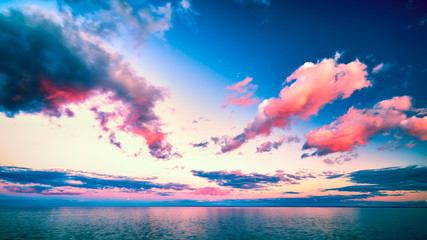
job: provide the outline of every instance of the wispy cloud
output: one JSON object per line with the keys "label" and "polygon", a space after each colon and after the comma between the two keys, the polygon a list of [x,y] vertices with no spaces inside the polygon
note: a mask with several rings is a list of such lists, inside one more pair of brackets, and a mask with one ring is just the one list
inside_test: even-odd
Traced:
{"label": "wispy cloud", "polygon": [[178,14],[184,21],[189,26],[195,30],[197,30],[197,26],[196,21],[195,22],[196,17],[200,15],[200,13],[194,9],[192,5],[191,0],[181,0],[178,4],[176,11]]}
{"label": "wispy cloud", "polygon": [[259,103],[259,99],[255,97],[253,97],[253,95],[257,88],[257,85],[251,84],[249,83],[254,79],[250,77],[246,77],[245,79],[232,85],[226,87],[226,90],[231,90],[235,92],[231,94],[226,97],[225,105],[221,106],[222,108],[226,108],[227,106],[231,104],[239,106],[247,106],[257,104]]}
{"label": "wispy cloud", "polygon": [[426,25],[427,21],[427,15],[425,15],[424,17],[415,24],[411,24],[407,26],[408,31],[409,30],[417,27],[424,27],[422,26]]}
{"label": "wispy cloud", "polygon": [[386,71],[390,66],[390,64],[382,63],[379,64],[373,68],[372,73],[375,74],[379,73],[380,72]]}
{"label": "wispy cloud", "polygon": [[237,3],[244,4],[247,2],[251,2],[255,4],[260,4],[266,6],[270,6],[270,1],[268,0],[236,0]]}
{"label": "wispy cloud", "polygon": [[205,141],[207,142],[194,143],[190,143],[190,145],[194,148],[206,148],[208,146],[209,142]]}
{"label": "wispy cloud", "polygon": [[299,142],[302,140],[296,135],[292,135],[290,136],[281,136],[278,141],[270,142],[270,141],[262,143],[258,148],[257,146],[257,153],[268,152],[269,152],[273,149],[277,149],[284,143]]}
{"label": "wispy cloud", "polygon": [[138,3],[134,1],[121,0],[89,1],[57,0],[60,11],[83,19],[81,27],[84,31],[96,35],[106,37],[117,37],[121,35],[126,35],[131,36],[130,40],[134,40],[136,44],[144,41],[146,37],[152,34],[162,37],[168,30],[172,28],[172,22],[173,8],[171,3],[166,3],[163,5],[154,5],[149,2]]}

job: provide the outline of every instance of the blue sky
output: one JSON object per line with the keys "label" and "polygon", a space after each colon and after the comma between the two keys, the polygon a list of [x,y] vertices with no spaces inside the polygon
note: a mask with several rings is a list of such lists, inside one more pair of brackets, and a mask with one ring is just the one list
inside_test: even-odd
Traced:
{"label": "blue sky", "polygon": [[[426,101],[425,97],[414,89],[425,87],[422,80],[422,70],[426,68],[423,58],[427,51],[423,46],[426,39],[424,25],[419,24],[425,17],[425,8],[420,1],[407,2],[403,1],[364,1],[353,2],[331,1],[322,2],[314,1],[272,1],[268,6],[250,1],[241,4],[231,1],[200,2],[194,1],[193,7],[204,14],[194,15],[196,26],[190,25],[178,20],[166,35],[169,43],[220,73],[229,78],[234,78],[240,75],[249,75],[254,77],[256,83],[267,83],[260,86],[258,94],[268,97],[280,87],[284,79],[304,62],[317,60],[324,57],[332,57],[336,51],[343,53],[343,62],[357,58],[367,61],[372,65],[383,63],[396,65],[389,71],[394,70],[390,77],[383,76],[375,81],[377,91],[371,94],[371,99],[380,92],[384,98],[391,97],[403,92],[392,88],[398,84],[405,84],[405,73],[397,75],[401,68],[412,66],[414,76],[411,76],[411,87],[405,90],[412,96],[422,102]],[[391,87],[389,81],[394,83]]]}
{"label": "blue sky", "polygon": [[[381,205],[424,206],[427,199],[425,174],[427,155],[427,82],[427,47],[427,6],[422,0],[394,1],[314,1],[234,0],[204,1],[199,0],[143,1],[120,0],[98,1],[61,0],[29,1],[9,1],[0,3],[0,126],[3,133],[0,139],[0,205],[30,205],[31,200],[40,205],[210,205],[288,205],[315,206]],[[397,184],[389,175],[400,176]],[[372,177],[372,181],[363,180],[365,175]]]}

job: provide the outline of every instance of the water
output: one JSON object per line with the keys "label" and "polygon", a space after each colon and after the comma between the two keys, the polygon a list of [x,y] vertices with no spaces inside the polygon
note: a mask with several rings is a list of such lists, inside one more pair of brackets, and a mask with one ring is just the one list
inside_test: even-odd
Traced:
{"label": "water", "polygon": [[241,207],[95,207],[65,207],[63,208],[0,208],[0,239],[427,239],[427,209],[413,208],[317,208],[309,207],[305,208]]}

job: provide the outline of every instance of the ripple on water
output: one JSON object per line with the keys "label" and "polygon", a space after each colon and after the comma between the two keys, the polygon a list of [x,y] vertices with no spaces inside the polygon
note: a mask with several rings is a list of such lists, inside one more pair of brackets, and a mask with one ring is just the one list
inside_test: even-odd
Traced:
{"label": "ripple on water", "polygon": [[0,208],[0,239],[26,239],[30,238],[45,239],[427,239],[427,231],[424,226],[427,221],[427,209],[395,208],[282,208],[196,207],[109,207],[79,208],[72,207],[68,208]]}

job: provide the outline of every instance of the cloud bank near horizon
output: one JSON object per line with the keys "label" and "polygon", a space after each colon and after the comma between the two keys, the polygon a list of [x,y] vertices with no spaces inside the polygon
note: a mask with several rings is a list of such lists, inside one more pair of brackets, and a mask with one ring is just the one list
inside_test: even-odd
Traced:
{"label": "cloud bank near horizon", "polygon": [[145,178],[140,178],[110,175],[71,170],[65,171],[52,169],[48,170],[36,170],[28,168],[4,166],[0,168],[0,179],[9,184],[21,184],[19,185],[8,185],[4,187],[7,191],[18,193],[36,193],[46,195],[79,195],[88,193],[92,190],[97,190],[112,189],[129,192],[152,192],[153,189],[162,190],[172,190],[176,191],[193,190],[188,184],[170,183],[154,183],[157,177]]}
{"label": "cloud bank near horizon", "polygon": [[292,184],[299,184],[299,181],[312,178],[317,178],[312,174],[303,172],[299,172],[295,174],[288,174],[283,172],[279,170],[274,174],[267,174],[255,173],[244,174],[241,170],[227,171],[224,170],[220,171],[215,171],[207,172],[209,171],[192,170],[191,173],[195,176],[207,179],[209,182],[213,182],[220,186],[233,188],[234,189],[259,189],[266,188],[270,186],[278,185],[279,183]]}

